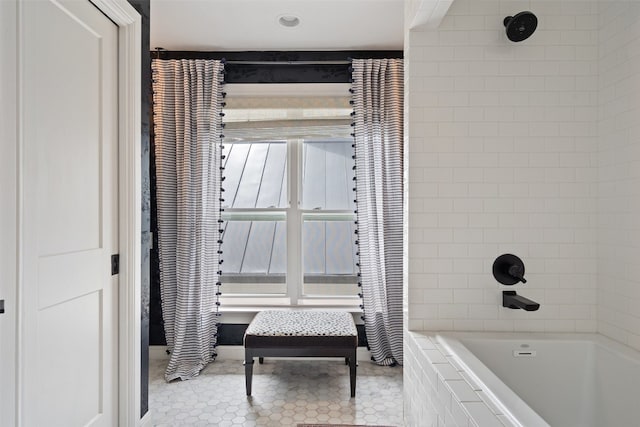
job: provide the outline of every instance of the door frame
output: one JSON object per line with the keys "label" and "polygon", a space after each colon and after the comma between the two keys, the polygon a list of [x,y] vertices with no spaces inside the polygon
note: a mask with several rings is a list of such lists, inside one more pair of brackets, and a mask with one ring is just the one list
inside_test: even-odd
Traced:
{"label": "door frame", "polygon": [[[141,375],[141,184],[141,15],[125,0],[88,0],[118,26],[118,197],[119,204],[118,227],[120,262],[118,308],[118,420],[120,426],[137,426],[150,424],[150,413],[140,418]],[[15,391],[14,413],[15,419],[20,426],[24,404],[24,398],[21,383],[25,366],[21,363],[22,327],[20,298],[23,292],[23,281],[20,265],[22,261],[20,240],[23,214],[22,195],[22,171],[20,166],[23,158],[22,107],[23,79],[21,22],[20,21],[24,0],[14,0],[1,11],[2,24],[10,23],[9,32],[15,32],[16,39],[0,46],[8,56],[18,58],[13,68],[2,65],[2,89],[9,88],[7,92],[9,96],[0,102],[0,110],[7,113],[8,136],[4,143],[11,153],[15,148],[16,166],[15,175],[17,186],[15,218],[18,226],[16,234],[16,273],[8,286],[10,295],[15,290],[18,302],[10,315],[9,321],[16,321],[16,367],[17,377],[12,387]],[[12,103],[12,96],[18,101]]]}
{"label": "door frame", "polygon": [[[141,220],[141,32],[142,24],[140,14],[125,0],[91,0],[93,4],[118,26],[118,47],[119,65],[118,69],[119,113],[118,179],[119,185],[119,244],[120,262],[119,285],[119,353],[118,384],[119,426],[134,426],[141,425],[143,421],[140,416],[141,378]],[[144,418],[144,422],[150,421],[149,411]]]}

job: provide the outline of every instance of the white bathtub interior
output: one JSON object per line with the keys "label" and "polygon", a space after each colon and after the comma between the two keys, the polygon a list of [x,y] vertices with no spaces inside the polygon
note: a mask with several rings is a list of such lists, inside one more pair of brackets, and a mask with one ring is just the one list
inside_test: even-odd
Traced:
{"label": "white bathtub interior", "polygon": [[[443,343],[459,362],[469,368],[475,379],[491,392],[511,416],[523,426],[581,427],[628,426],[640,425],[640,400],[635,392],[636,384],[640,384],[640,359],[635,351],[598,335],[588,334],[556,335],[552,336],[526,335],[479,336],[474,333],[442,337]],[[545,421],[539,419],[526,408],[522,400]],[[510,395],[510,389],[518,396]],[[496,376],[504,385],[496,381]]]}

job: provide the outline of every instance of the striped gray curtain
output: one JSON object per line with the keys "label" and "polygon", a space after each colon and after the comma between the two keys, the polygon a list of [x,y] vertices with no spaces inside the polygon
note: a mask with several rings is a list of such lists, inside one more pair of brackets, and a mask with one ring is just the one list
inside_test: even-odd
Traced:
{"label": "striped gray curtain", "polygon": [[194,378],[216,355],[215,347],[218,321],[219,267],[221,206],[221,119],[223,63],[213,60],[157,60],[152,61],[157,191],[157,215],[162,309],[167,343],[170,353],[170,360],[165,373],[166,380]]}
{"label": "striped gray curtain", "polygon": [[403,354],[402,328],[403,256],[403,59],[365,59],[352,61],[352,87],[354,111],[355,141],[357,232],[365,329],[373,360],[380,365],[402,364]]}

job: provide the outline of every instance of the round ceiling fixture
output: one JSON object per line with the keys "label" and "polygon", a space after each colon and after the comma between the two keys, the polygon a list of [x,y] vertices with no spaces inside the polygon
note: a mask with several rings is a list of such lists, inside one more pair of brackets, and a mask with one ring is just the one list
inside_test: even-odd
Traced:
{"label": "round ceiling fixture", "polygon": [[280,15],[278,18],[278,22],[281,26],[289,28],[297,27],[300,23],[300,19],[296,16],[291,14],[283,14],[285,15]]}

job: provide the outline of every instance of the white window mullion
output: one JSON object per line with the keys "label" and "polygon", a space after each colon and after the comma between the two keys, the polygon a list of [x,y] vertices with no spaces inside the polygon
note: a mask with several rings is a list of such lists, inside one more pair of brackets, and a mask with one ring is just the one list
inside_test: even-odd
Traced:
{"label": "white window mullion", "polygon": [[291,305],[297,305],[301,296],[302,280],[301,249],[302,251],[301,232],[302,221],[300,209],[300,174],[301,170],[300,163],[300,155],[299,144],[297,140],[287,140],[289,168],[288,166],[288,188],[287,227],[287,288],[291,301]]}

